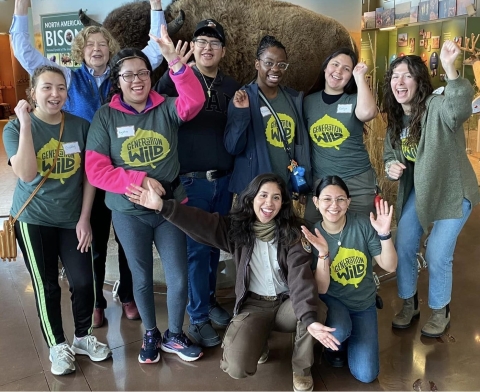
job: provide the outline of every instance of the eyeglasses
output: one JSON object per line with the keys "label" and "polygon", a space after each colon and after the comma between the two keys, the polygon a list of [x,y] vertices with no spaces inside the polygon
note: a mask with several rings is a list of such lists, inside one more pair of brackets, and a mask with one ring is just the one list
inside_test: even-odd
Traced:
{"label": "eyeglasses", "polygon": [[259,58],[258,59],[258,60],[263,62],[266,68],[271,69],[275,67],[276,66],[281,70],[287,70],[289,64],[284,62],[277,62],[277,63]]}
{"label": "eyeglasses", "polygon": [[122,77],[124,81],[128,83],[132,83],[135,79],[137,76],[140,81],[144,81],[148,79],[150,75],[150,71],[148,70],[143,70],[136,73],[128,72],[118,75]]}
{"label": "eyeglasses", "polygon": [[324,198],[319,198],[320,201],[326,205],[331,205],[335,202],[338,206],[345,206],[347,203],[348,199],[344,197],[339,197],[335,199],[330,197],[322,197]]}
{"label": "eyeglasses", "polygon": [[197,45],[198,47],[203,49],[204,48],[208,46],[206,45],[210,45],[211,49],[216,50],[222,48],[222,42],[218,41],[209,41],[202,39],[195,39],[194,41]]}

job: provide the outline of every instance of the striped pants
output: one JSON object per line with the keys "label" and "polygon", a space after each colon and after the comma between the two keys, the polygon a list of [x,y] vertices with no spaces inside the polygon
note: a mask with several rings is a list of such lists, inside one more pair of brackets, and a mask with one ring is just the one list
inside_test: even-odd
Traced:
{"label": "striped pants", "polygon": [[61,313],[61,290],[58,280],[58,258],[60,257],[66,273],[70,288],[75,330],[75,336],[82,337],[92,332],[92,317],[95,300],[92,256],[90,251],[82,253],[77,249],[78,241],[75,229],[67,229],[30,224],[17,221],[14,226],[18,242],[24,257],[25,263],[31,277],[41,329],[47,344],[50,347],[65,342]]}

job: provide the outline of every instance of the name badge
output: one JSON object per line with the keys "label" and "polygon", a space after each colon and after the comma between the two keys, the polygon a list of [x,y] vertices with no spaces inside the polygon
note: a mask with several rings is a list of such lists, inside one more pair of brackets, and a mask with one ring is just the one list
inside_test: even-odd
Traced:
{"label": "name badge", "polygon": [[78,142],[70,142],[68,143],[63,143],[63,149],[65,153],[66,154],[68,155],[81,152],[80,149]]}
{"label": "name badge", "polygon": [[271,113],[268,107],[264,106],[263,105],[260,109],[262,116],[265,117],[271,115]]}
{"label": "name badge", "polygon": [[135,132],[135,129],[133,125],[131,125],[129,126],[117,127],[117,136],[118,138],[122,138],[134,136]]}
{"label": "name badge", "polygon": [[337,107],[337,113],[352,113],[352,104],[339,104]]}

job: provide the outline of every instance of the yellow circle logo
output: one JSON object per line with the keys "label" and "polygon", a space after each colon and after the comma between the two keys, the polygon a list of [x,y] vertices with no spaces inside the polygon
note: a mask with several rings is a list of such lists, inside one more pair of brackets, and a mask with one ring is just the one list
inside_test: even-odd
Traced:
{"label": "yellow circle logo", "polygon": [[339,247],[338,252],[333,261],[330,267],[330,274],[333,280],[345,286],[348,284],[353,285],[357,288],[359,283],[364,279],[367,269],[367,259],[364,253],[355,249]]}
{"label": "yellow circle logo", "polygon": [[[284,144],[281,136],[279,128],[278,130],[277,122],[274,116],[270,116],[270,118],[267,123],[266,130],[266,139],[268,143],[276,147],[284,148]],[[295,123],[292,117],[282,113],[277,113],[280,120],[285,133],[287,144],[289,145],[293,142],[295,134]]]}
{"label": "yellow circle logo", "polygon": [[142,167],[150,165],[154,169],[156,163],[164,159],[170,151],[170,145],[168,140],[162,135],[150,130],[151,131],[144,130],[139,128],[133,137],[128,138],[122,145],[121,151],[120,155],[126,164],[132,167]]}
{"label": "yellow circle logo", "polygon": [[[63,185],[66,179],[72,176],[77,172],[81,165],[81,157],[80,153],[66,154],[63,148],[63,142],[59,149],[58,159],[54,168],[50,174],[48,179],[55,179],[59,180]],[[42,147],[38,152],[36,158],[38,171],[43,177],[48,172],[53,164],[58,144],[58,141],[53,138],[51,138],[49,142]]]}
{"label": "yellow circle logo", "polygon": [[320,147],[327,148],[335,148],[339,151],[339,147],[350,135],[350,133],[346,127],[339,121],[327,115],[324,116],[311,125],[309,132],[312,141]]}

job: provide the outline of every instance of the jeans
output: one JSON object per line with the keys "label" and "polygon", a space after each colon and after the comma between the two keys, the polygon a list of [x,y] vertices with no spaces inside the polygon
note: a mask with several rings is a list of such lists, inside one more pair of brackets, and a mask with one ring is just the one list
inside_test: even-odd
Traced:
{"label": "jeans", "polygon": [[375,380],[379,373],[379,348],[378,335],[377,312],[375,304],[362,311],[356,311],[350,310],[339,300],[327,294],[323,294],[319,297],[328,307],[326,326],[337,329],[332,333],[342,344],[339,350],[347,350],[349,368],[353,376],[360,381],[365,383],[369,383]]}
{"label": "jeans", "polygon": [[[195,324],[205,322],[209,320],[209,305],[215,303],[216,299],[215,295],[217,274],[220,253],[219,249],[208,246],[197,242],[187,236],[188,272],[188,300],[187,311],[189,315],[191,324]],[[219,178],[211,182],[206,179],[202,179],[179,176],[188,196],[188,206],[197,207],[205,211],[212,213],[217,212],[221,215],[225,215],[229,212],[232,202],[232,195],[228,190],[228,186],[230,179],[230,175]]]}
{"label": "jeans", "polygon": [[[449,304],[451,299],[453,256],[457,238],[472,210],[471,204],[467,199],[463,199],[462,207],[463,213],[462,218],[437,220],[433,222],[433,228],[430,233],[425,257],[428,264],[429,278],[429,287],[428,304],[431,309],[440,309]],[[413,297],[417,290],[418,269],[417,256],[423,231],[418,218],[415,205],[415,191],[413,188],[399,218],[396,240],[396,248],[398,256],[397,277],[398,294],[400,298],[405,299]]]}
{"label": "jeans", "polygon": [[154,243],[160,255],[166,279],[167,291],[168,326],[171,333],[181,333],[187,301],[187,263],[185,234],[175,226],[166,220],[160,215],[153,212],[142,215],[127,215],[113,210],[112,217],[114,227],[125,251],[130,269],[132,273],[134,298],[145,328],[150,330],[156,326],[155,306],[153,288],[153,260],[152,243]]}

